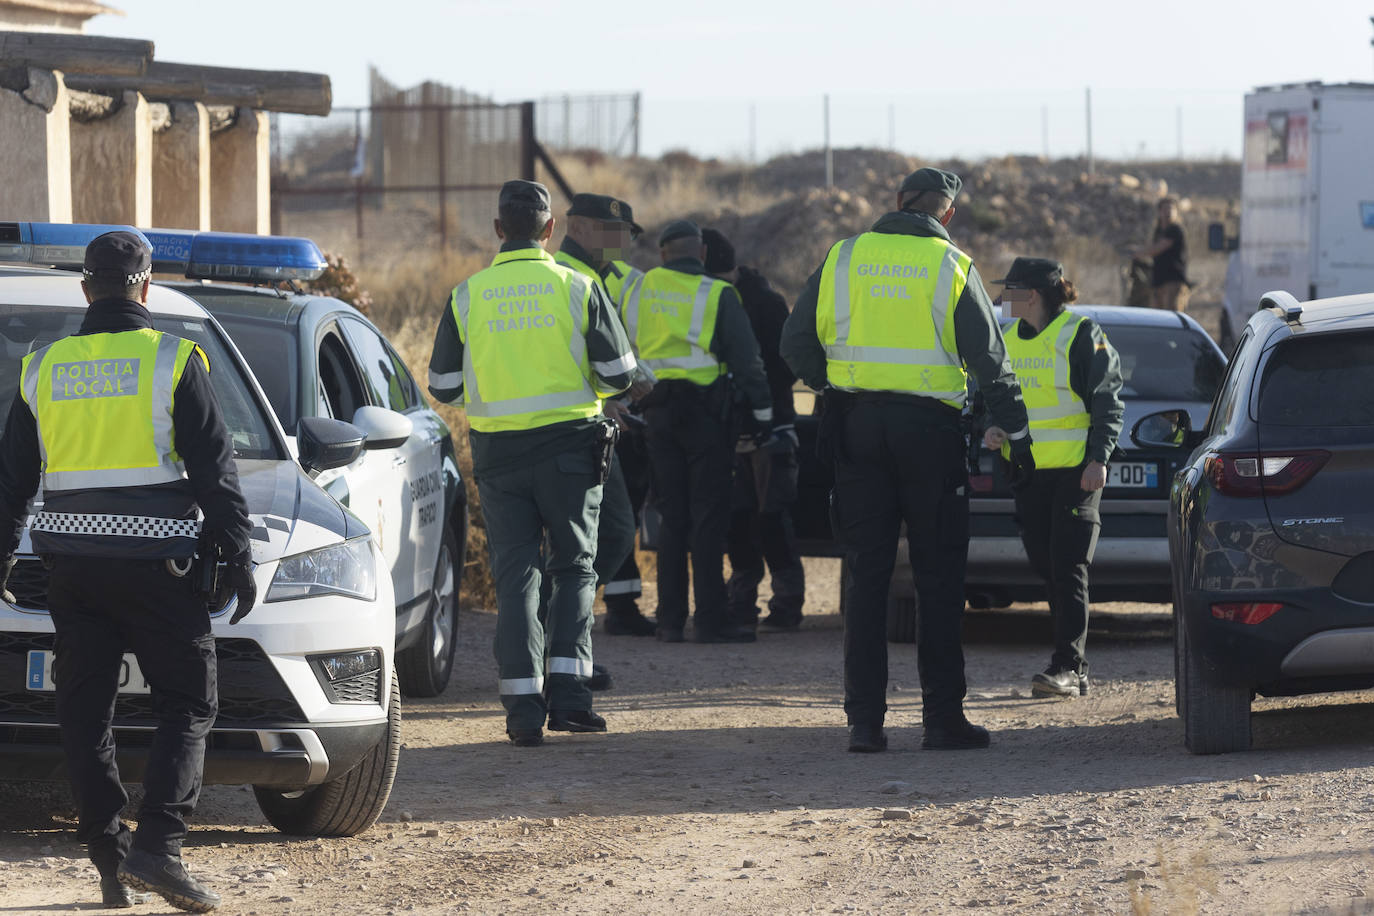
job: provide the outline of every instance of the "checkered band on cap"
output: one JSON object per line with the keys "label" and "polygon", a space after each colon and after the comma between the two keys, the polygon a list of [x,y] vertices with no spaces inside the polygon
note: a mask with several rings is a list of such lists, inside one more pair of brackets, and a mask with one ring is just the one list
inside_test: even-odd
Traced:
{"label": "checkered band on cap", "polygon": [[[132,286],[143,282],[150,279],[152,274],[151,267],[133,274],[125,274],[125,286]],[[83,267],[82,272],[86,278],[96,278],[98,272]],[[101,271],[98,273],[109,273],[106,271]]]}
{"label": "checkered band on cap", "polygon": [[201,522],[193,519],[174,519],[104,514],[54,513],[44,511],[37,513],[30,530],[61,534],[94,535],[164,539],[178,537],[194,538],[198,536]]}

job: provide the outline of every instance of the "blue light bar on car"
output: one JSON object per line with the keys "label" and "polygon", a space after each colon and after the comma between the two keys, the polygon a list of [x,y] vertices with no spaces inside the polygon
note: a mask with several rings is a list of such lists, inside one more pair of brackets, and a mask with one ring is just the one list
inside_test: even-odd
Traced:
{"label": "blue light bar on car", "polygon": [[79,271],[83,266],[85,249],[89,242],[100,235],[113,231],[127,231],[142,235],[139,230],[127,225],[66,224],[31,222],[0,222],[0,262],[7,262]]}
{"label": "blue light bar on car", "polygon": [[141,230],[119,225],[67,224],[28,222],[0,222],[0,261],[80,271],[86,247],[92,239],[108,231],[123,230],[140,234],[151,244],[154,272],[175,274],[190,279],[213,279],[257,283],[317,279],[328,265],[316,243],[306,238],[229,233],[158,229]]}
{"label": "blue light bar on car", "polygon": [[321,251],[313,241],[304,238],[212,232],[199,232],[191,239],[185,276],[190,279],[213,279],[246,282],[272,282],[292,280],[314,280],[322,274],[327,264]]}

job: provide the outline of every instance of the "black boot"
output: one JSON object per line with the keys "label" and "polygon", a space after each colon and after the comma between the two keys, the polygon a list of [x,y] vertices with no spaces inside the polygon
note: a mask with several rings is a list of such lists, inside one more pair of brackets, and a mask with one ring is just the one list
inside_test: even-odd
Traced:
{"label": "black boot", "polygon": [[1088,679],[1086,671],[1077,670],[1059,665],[1051,665],[1046,671],[1035,675],[1032,680],[1031,689],[1033,696],[1045,696],[1062,697],[1085,696],[1088,692]]}
{"label": "black boot", "polygon": [[135,891],[122,883],[117,877],[112,876],[107,878],[102,876],[101,883],[102,905],[106,908],[127,908],[151,902],[153,895],[149,893]]}
{"label": "black boot", "polygon": [[599,732],[607,731],[605,719],[589,710],[583,711],[570,711],[550,710],[548,720],[548,726],[550,730],[582,733]]}
{"label": "black boot", "polygon": [[150,853],[134,848],[118,869],[118,880],[128,887],[161,895],[168,903],[182,910],[199,913],[209,912],[221,903],[220,896],[190,876],[185,869],[179,856]]}
{"label": "black boot", "polygon": [[628,611],[614,612],[608,609],[603,624],[604,632],[608,635],[654,636],[657,628],[655,622],[641,613],[636,606],[632,605]]}
{"label": "black boot", "polygon": [[929,723],[925,724],[922,745],[924,749],[941,749],[954,750],[987,748],[990,744],[990,734],[987,729],[970,723],[961,714],[958,718],[947,722]]}
{"label": "black boot", "polygon": [[872,753],[885,751],[887,747],[887,740],[881,725],[861,723],[849,725],[849,751],[859,753]]}
{"label": "black boot", "polygon": [[592,668],[592,673],[587,682],[587,688],[592,691],[604,691],[610,689],[613,685],[613,680],[609,671],[605,666],[593,663]]}

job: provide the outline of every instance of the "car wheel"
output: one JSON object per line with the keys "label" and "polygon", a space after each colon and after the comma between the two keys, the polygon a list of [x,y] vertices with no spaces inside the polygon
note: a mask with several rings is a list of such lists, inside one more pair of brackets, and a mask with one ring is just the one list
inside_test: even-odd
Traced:
{"label": "car wheel", "polygon": [[1177,690],[1181,695],[1178,700],[1185,728],[1185,745],[1193,754],[1215,754],[1246,750],[1251,745],[1251,693],[1249,689],[1219,683],[1188,639],[1186,627],[1180,622],[1176,629],[1175,640],[1178,665]]}
{"label": "car wheel", "polygon": [[889,595],[887,613],[887,637],[890,642],[901,643],[916,643],[919,618],[919,601],[915,595],[905,596]]}
{"label": "car wheel", "polygon": [[458,587],[460,572],[458,549],[451,529],[445,524],[435,567],[424,624],[424,634],[416,643],[398,652],[396,664],[403,693],[410,697],[433,697],[442,693],[449,683],[455,659],[458,622]]}
{"label": "car wheel", "polygon": [[385,807],[395,778],[401,744],[401,702],[398,682],[394,672],[391,683],[386,736],[351,770],[320,785],[294,792],[284,792],[268,787],[254,786],[253,790],[260,809],[271,824],[283,833],[302,836],[339,837],[353,836],[365,830],[375,822]]}

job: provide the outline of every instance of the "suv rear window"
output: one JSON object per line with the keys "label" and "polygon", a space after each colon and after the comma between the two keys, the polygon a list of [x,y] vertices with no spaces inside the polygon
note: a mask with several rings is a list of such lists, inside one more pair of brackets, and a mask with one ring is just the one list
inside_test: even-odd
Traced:
{"label": "suv rear window", "polygon": [[1261,424],[1295,427],[1342,427],[1374,425],[1374,330],[1354,333],[1305,335],[1288,340],[1279,346],[1268,362],[1261,382],[1257,416]]}

